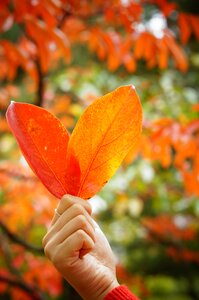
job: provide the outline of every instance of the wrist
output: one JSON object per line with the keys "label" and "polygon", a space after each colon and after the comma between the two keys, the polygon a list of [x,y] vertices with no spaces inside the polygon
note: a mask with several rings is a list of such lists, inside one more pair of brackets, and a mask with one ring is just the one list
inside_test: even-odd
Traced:
{"label": "wrist", "polygon": [[109,281],[103,282],[103,280],[102,280],[97,283],[96,282],[94,287],[93,284],[87,286],[87,290],[86,292],[85,288],[80,291],[77,290],[77,291],[84,300],[104,300],[107,294],[108,294],[113,290],[118,287],[119,287],[119,282],[118,284],[117,279],[113,279],[112,281],[108,282]]}
{"label": "wrist", "polygon": [[101,290],[99,295],[97,299],[96,297],[96,300],[104,300],[106,296],[107,295],[113,290],[116,288],[120,286],[117,280],[116,279],[114,280],[108,285]]}
{"label": "wrist", "polygon": [[77,292],[81,297],[82,299],[87,300],[104,300],[107,294],[111,292],[111,291],[119,286],[119,284],[115,276],[106,276],[106,274],[100,274],[104,276],[99,276],[100,271],[97,276],[94,279],[93,276],[83,275],[81,276],[82,280],[75,281],[71,281],[71,277],[66,276],[64,277],[68,282]]}

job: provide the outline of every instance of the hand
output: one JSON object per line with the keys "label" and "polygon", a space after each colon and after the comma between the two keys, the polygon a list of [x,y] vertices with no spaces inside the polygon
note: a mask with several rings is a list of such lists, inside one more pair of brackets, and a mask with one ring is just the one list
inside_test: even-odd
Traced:
{"label": "hand", "polygon": [[80,198],[69,195],[65,195],[58,204],[57,211],[61,215],[59,216],[56,212],[49,229],[43,240],[44,251],[46,255],[52,262],[56,268],[76,291],[77,291],[84,300],[102,300],[111,290],[119,285],[116,278],[115,269],[115,260],[109,244],[105,236],[96,223],[91,217],[91,207],[88,202]]}

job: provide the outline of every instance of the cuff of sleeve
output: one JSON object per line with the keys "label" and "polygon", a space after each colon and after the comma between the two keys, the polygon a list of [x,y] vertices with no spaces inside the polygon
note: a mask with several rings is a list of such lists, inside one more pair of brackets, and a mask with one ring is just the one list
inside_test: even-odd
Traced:
{"label": "cuff of sleeve", "polygon": [[122,285],[119,286],[115,288],[110,292],[106,296],[104,299],[105,300],[139,300],[136,296],[131,293],[126,286]]}

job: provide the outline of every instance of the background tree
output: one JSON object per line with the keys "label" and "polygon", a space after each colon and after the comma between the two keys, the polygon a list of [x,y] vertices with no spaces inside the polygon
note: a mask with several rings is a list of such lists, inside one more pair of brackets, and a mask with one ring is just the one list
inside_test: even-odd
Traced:
{"label": "background tree", "polygon": [[78,299],[78,295],[66,284],[43,255],[41,241],[58,201],[50,195],[28,168],[10,131],[5,120],[5,112],[11,100],[29,102],[46,108],[58,116],[66,127],[71,131],[84,109],[98,96],[106,93],[120,85],[134,83],[141,99],[144,111],[143,136],[135,157],[130,152],[117,174],[92,201],[94,205],[94,214],[108,237],[118,258],[118,275],[121,282],[125,282],[143,299],[165,299],[182,300],[199,299],[199,260],[198,225],[199,206],[198,202],[199,190],[199,108],[198,99],[199,61],[198,50],[199,28],[199,8],[196,1],[141,0],[137,1],[102,0],[84,1],[45,0],[41,1],[19,0],[0,0],[0,29],[1,33],[0,48],[0,188],[0,234],[1,238],[0,253],[0,287],[1,299]]}

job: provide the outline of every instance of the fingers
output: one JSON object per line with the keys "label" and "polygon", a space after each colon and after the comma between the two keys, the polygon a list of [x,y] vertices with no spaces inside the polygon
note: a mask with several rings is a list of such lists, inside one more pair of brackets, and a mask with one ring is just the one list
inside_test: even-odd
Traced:
{"label": "fingers", "polygon": [[82,205],[75,203],[68,208],[59,216],[54,224],[51,224],[51,229],[53,233],[54,230],[58,230],[62,227],[72,219],[79,215],[81,215],[85,217],[90,223],[90,225],[94,227],[94,223],[91,217]]}
{"label": "fingers", "polygon": [[45,254],[52,262],[55,266],[63,275],[66,272],[67,275],[67,269],[73,266],[74,263],[80,258],[80,259],[94,247],[94,243],[92,239],[82,230],[80,229],[72,234],[60,244],[55,244],[51,241],[47,243],[44,249]]}
{"label": "fingers", "polygon": [[[44,238],[43,242],[45,243],[49,240],[58,232],[63,228],[67,235],[69,228],[71,228],[72,227],[74,222],[70,224],[68,223],[72,220],[75,219],[75,221],[76,225],[81,227],[85,229],[86,232],[88,227],[89,228],[90,228],[89,232],[91,233],[92,239],[94,235],[93,232],[95,230],[95,226],[93,221],[91,217],[85,209],[83,205],[79,204],[82,200],[83,204],[84,202],[85,201],[80,199],[77,203],[77,201],[72,202],[74,203],[73,205],[71,201],[69,205],[68,204],[69,207],[60,215],[62,216],[57,216],[57,220],[53,223],[51,225],[48,231],[48,233]],[[74,228],[77,230],[80,228]]]}
{"label": "fingers", "polygon": [[95,237],[95,226],[91,217],[91,208],[90,204],[83,200],[77,197],[66,195],[61,200],[59,204],[57,209],[60,215],[55,214],[53,220],[49,229],[47,233],[43,239],[43,245],[45,254],[53,261],[59,259],[62,252],[63,252],[65,258],[72,256],[74,260],[74,253],[78,254],[78,258],[80,258],[90,251],[94,246],[96,240]]}
{"label": "fingers", "polygon": [[89,215],[91,215],[92,211],[92,209],[90,203],[78,197],[66,194],[66,195],[63,196],[58,205],[57,209],[58,215],[57,213],[55,213],[51,223],[51,227],[59,218],[59,214],[61,215],[70,207],[75,204],[78,204],[86,210]]}
{"label": "fingers", "polygon": [[[78,214],[80,210],[76,211],[76,207],[73,207],[69,212],[67,211],[64,213],[48,233],[45,237],[43,241],[44,247],[47,242],[51,240],[52,240],[54,244],[60,244],[76,231],[81,230],[85,231],[93,240],[95,243],[95,230],[93,225],[91,225],[91,221],[83,214]],[[73,218],[73,214],[76,214],[75,218],[74,216]],[[72,214],[71,215],[71,210],[74,213]],[[64,220],[68,221],[64,223]]]}
{"label": "fingers", "polygon": [[94,248],[94,243],[90,236],[85,233],[86,232],[81,229],[77,231],[70,236],[61,244],[60,251],[60,257],[64,257],[62,256],[67,254],[65,253],[65,252],[67,248],[67,253],[69,259],[71,256],[71,260],[68,260],[68,265],[73,264],[74,262],[74,256],[76,253],[80,253],[78,254],[78,258],[81,258],[86,254],[92,249]]}

